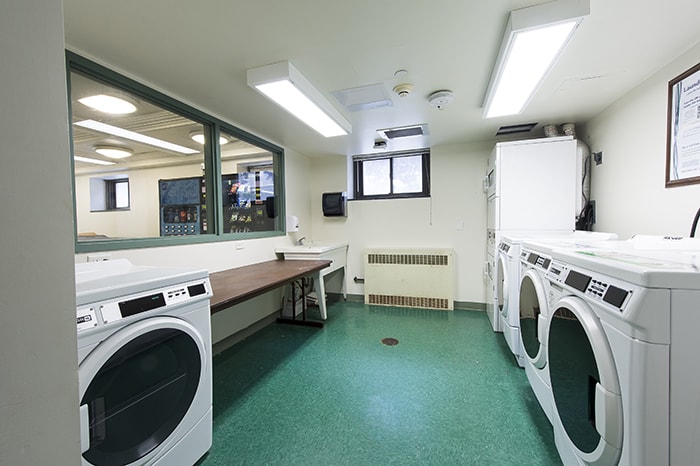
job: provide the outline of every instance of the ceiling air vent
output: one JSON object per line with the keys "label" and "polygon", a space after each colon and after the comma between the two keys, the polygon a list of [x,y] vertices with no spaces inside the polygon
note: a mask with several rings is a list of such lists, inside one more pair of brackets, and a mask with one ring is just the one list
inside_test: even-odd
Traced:
{"label": "ceiling air vent", "polygon": [[521,124],[505,126],[500,127],[497,132],[496,136],[522,133],[526,133],[531,131],[538,123],[528,123],[526,124]]}
{"label": "ceiling air vent", "polygon": [[383,129],[377,130],[380,136],[389,139],[394,139],[415,136],[420,136],[428,134],[428,128],[427,124],[418,124],[420,125],[415,125]]}

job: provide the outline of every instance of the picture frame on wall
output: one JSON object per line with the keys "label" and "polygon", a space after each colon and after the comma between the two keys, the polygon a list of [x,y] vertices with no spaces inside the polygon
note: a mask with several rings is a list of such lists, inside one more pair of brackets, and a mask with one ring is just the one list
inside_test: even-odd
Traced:
{"label": "picture frame on wall", "polygon": [[671,80],[668,85],[667,147],[666,162],[666,188],[700,183],[700,62],[693,67]]}

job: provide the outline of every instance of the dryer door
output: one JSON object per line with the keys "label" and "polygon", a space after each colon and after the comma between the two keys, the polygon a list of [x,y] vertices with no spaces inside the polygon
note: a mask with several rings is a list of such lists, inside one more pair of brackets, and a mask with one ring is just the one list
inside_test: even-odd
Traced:
{"label": "dryer door", "polygon": [[498,252],[498,258],[496,262],[495,285],[495,298],[498,312],[503,320],[507,317],[508,301],[509,296],[508,289],[509,291],[508,272],[508,258],[503,252]]}
{"label": "dryer door", "polygon": [[544,283],[540,274],[533,269],[527,269],[523,274],[520,284],[519,305],[521,342],[527,357],[536,368],[541,369],[546,365],[546,338],[545,327],[548,314],[547,301]]}
{"label": "dryer door", "polygon": [[184,321],[169,317],[155,317],[136,322],[116,332],[97,346],[80,365],[79,372],[81,420],[82,437],[88,442],[83,446],[83,463],[105,466],[130,464],[151,454],[173,433],[187,413],[203,380],[206,361],[206,353],[203,341],[196,329]]}
{"label": "dryer door", "polygon": [[590,306],[578,297],[566,296],[556,303],[550,320],[547,353],[549,371],[554,402],[554,422],[555,436],[564,439],[564,446],[568,451],[559,453],[563,458],[574,455],[589,464],[617,464],[622,447],[623,433],[622,402],[617,370],[607,338],[598,318]]}

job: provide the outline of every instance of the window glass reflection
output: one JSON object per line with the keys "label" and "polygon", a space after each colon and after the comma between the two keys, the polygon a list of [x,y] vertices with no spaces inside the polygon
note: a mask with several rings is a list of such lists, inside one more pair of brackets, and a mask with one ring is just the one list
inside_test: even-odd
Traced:
{"label": "window glass reflection", "polygon": [[[192,133],[204,133],[204,125],[163,108],[135,95],[87,76],[77,71],[71,71],[71,101],[78,241],[104,239],[143,238],[176,235],[195,235],[208,233],[206,225],[204,146],[191,138]],[[94,208],[94,180],[92,197],[90,189],[91,179],[123,179],[128,177],[128,185],[115,185],[115,209],[91,210],[91,200]],[[194,183],[176,181],[195,179]]]}
{"label": "window glass reflection", "polygon": [[267,231],[273,231],[275,227],[275,179],[273,153],[238,139],[232,134],[222,130],[221,137],[228,142],[221,146],[223,225],[223,233],[245,233]]}

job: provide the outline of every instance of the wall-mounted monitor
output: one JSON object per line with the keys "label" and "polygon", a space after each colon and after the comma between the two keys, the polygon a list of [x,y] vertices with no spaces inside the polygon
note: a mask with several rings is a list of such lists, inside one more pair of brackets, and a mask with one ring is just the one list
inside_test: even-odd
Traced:
{"label": "wall-mounted monitor", "polygon": [[327,217],[336,216],[346,216],[346,193],[343,192],[322,193],[322,203],[323,215]]}

